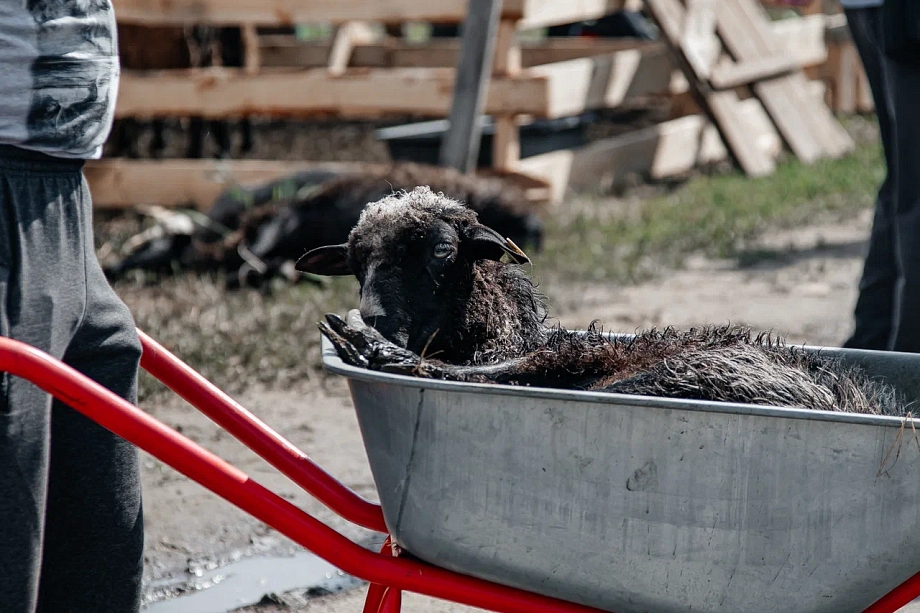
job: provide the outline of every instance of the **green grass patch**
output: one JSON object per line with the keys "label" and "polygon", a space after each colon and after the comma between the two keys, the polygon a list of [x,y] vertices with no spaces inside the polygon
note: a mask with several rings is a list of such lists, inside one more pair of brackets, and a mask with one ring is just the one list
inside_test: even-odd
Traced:
{"label": "green grass patch", "polygon": [[713,257],[734,257],[744,241],[755,237],[762,232],[811,222],[829,213],[854,214],[873,205],[876,191],[885,173],[880,144],[864,142],[848,157],[805,165],[794,160],[783,163],[771,176],[753,179],[738,172],[719,176],[695,178],[671,193],[631,205],[622,203],[604,208],[602,201],[564,221],[549,221],[545,251],[534,260],[542,275],[598,281],[635,281],[646,278],[657,266],[677,267],[687,253],[700,252]]}

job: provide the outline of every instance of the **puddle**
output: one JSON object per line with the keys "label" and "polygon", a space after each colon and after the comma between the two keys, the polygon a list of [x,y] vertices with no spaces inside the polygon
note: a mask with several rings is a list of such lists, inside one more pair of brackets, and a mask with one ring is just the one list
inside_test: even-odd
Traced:
{"label": "puddle", "polygon": [[288,556],[262,556],[242,559],[221,567],[214,565],[193,567],[190,571],[180,576],[151,582],[147,587],[148,593],[159,594],[161,598],[147,605],[141,610],[145,613],[225,613],[241,607],[257,604],[267,595],[279,595],[294,591],[332,593],[361,586],[364,582],[342,572],[327,562],[309,552],[299,552]]}

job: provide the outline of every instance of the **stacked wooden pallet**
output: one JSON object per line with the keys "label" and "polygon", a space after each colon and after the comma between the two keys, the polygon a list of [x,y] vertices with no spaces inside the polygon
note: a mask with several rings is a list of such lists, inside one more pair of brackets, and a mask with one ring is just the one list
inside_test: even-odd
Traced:
{"label": "stacked wooden pallet", "polygon": [[[729,104],[732,123],[718,120],[719,101],[699,104],[700,76],[677,59],[672,41],[648,43],[632,40],[549,39],[536,44],[522,43],[516,33],[531,28],[600,17],[621,9],[628,0],[504,0],[495,48],[494,70],[488,85],[485,111],[495,117],[494,170],[527,185],[535,199],[559,201],[567,188],[600,188],[632,172],[658,177],[685,172],[700,164],[738,155],[738,125],[751,134],[745,168],[761,175],[780,151],[783,140],[801,144],[793,125],[823,95],[798,70],[827,63],[823,14],[759,26],[760,42],[772,55],[743,47],[743,40],[732,39],[731,24],[719,22],[719,35],[740,65],[719,63],[709,81],[723,97],[737,95]],[[243,26],[245,46],[245,67],[123,72],[116,117],[195,116],[218,119],[254,114],[288,117],[378,117],[391,114],[446,117],[453,99],[459,40],[437,39],[419,47],[377,35],[365,26],[369,23],[398,24],[411,21],[460,22],[466,17],[466,0],[112,0],[120,23],[152,26],[206,24]],[[150,177],[159,177],[160,186],[194,181],[199,186],[172,189],[156,203],[170,205],[173,198],[210,194],[229,177],[269,178],[310,164],[184,160],[164,162],[101,160],[88,168],[96,202],[105,207],[150,201]],[[650,128],[579,148],[519,159],[518,126],[532,118],[562,118],[593,109],[612,108],[647,95],[685,96],[687,102],[672,120]],[[257,35],[257,28],[305,23],[330,22],[339,29],[332,44],[303,44],[284,37]],[[764,70],[773,75],[780,69],[795,72],[790,83],[803,86],[792,105],[760,93],[751,99],[735,92],[753,82],[755,91],[778,87],[750,76]],[[754,0],[717,0],[733,6],[754,5]],[[205,196],[195,196],[194,203],[206,207]],[[835,151],[847,149],[839,138]],[[657,18],[654,0],[648,6]]]}

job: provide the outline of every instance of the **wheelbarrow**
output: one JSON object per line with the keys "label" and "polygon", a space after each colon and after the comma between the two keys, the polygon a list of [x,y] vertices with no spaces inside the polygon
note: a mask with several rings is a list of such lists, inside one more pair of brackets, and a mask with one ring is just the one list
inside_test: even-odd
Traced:
{"label": "wheelbarrow", "polygon": [[[857,611],[891,613],[920,595],[920,479],[912,478],[907,452],[892,464],[892,449],[909,444],[915,420],[634,396],[435,381],[369,371],[345,365],[323,338],[323,361],[327,370],[347,377],[381,504],[370,503],[341,484],[290,443],[140,330],[143,368],[340,516],[358,525],[389,535],[379,554],[362,548],[193,442],[46,353],[16,341],[0,338],[0,370],[26,379],[344,571],[370,583],[363,613],[397,613],[403,590],[502,613],[681,611]],[[902,389],[910,398],[920,398],[920,355],[832,350]]]}

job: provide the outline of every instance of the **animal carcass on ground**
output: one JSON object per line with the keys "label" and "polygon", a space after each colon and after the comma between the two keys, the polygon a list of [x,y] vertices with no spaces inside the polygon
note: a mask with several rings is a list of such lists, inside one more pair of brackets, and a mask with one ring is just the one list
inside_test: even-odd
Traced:
{"label": "animal carcass on ground", "polygon": [[234,187],[220,195],[206,216],[176,211],[164,213],[165,221],[129,241],[129,248],[120,261],[105,267],[107,276],[114,281],[132,270],[163,272],[175,270],[224,270],[231,286],[241,282],[256,285],[287,270],[296,278],[292,264],[311,248],[346,240],[365,206],[395,192],[409,191],[422,184],[468,204],[489,226],[515,242],[538,251],[542,244],[543,224],[527,200],[523,190],[501,179],[465,175],[452,169],[409,163],[396,163],[371,172],[308,170],[252,188]]}

